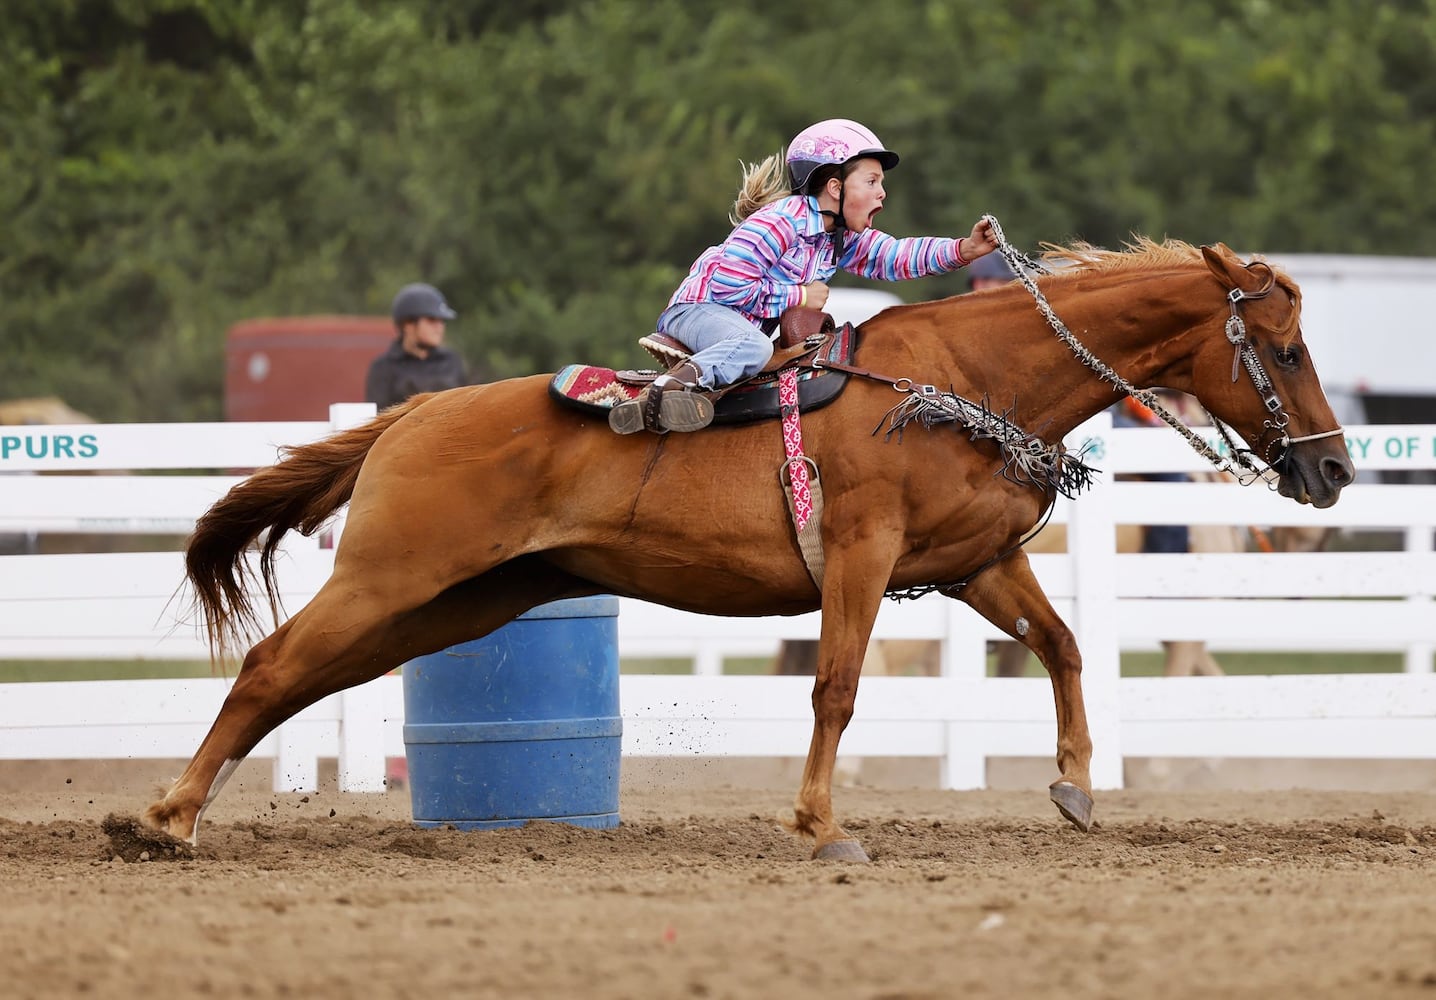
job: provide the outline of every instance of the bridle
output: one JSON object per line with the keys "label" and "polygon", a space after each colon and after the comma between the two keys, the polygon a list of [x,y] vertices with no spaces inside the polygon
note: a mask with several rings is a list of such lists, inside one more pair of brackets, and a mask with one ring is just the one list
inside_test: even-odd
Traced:
{"label": "bridle", "polygon": [[1205,411],[1229,453],[1223,456],[1161,404],[1155,391],[1137,388],[1086,349],[1058,318],[1031,275],[1049,273],[1045,267],[1009,245],[994,215],[983,216],[990,224],[1000,252],[1036,302],[1037,309],[1073,354],[1116,390],[1134,397],[1185,438],[1190,446],[1220,471],[1230,473],[1244,486],[1261,479],[1275,490],[1280,471],[1293,444],[1343,435],[1343,427],[1293,438],[1288,432],[1289,417],[1271,379],[1256,352],[1240,310],[1241,302],[1263,299],[1276,288],[1276,274],[1267,264],[1268,281],[1254,293],[1233,287],[1226,296],[1231,313],[1225,324],[1225,336],[1234,347],[1232,382],[1237,382],[1244,367],[1269,416],[1263,423],[1263,432],[1256,445],[1274,431],[1276,435],[1264,450],[1265,469],[1258,466],[1255,452],[1237,446],[1230,430],[1212,413]]}
{"label": "bridle", "polygon": [[[1246,325],[1240,311],[1240,302],[1265,298],[1276,286],[1275,274],[1267,264],[1268,279],[1262,288],[1254,292],[1247,292],[1238,287],[1230,290],[1227,296],[1230,312],[1224,328],[1227,340],[1233,345],[1232,383],[1237,383],[1242,367],[1246,369],[1257,392],[1270,416],[1264,421],[1262,439],[1272,432],[1278,434],[1267,447],[1266,462],[1273,468],[1281,468],[1292,444],[1342,435],[1345,430],[1339,426],[1333,430],[1293,437],[1287,431],[1290,420],[1270,378],[1247,334]],[[1244,456],[1251,453],[1236,449],[1225,426],[1208,411],[1208,415],[1232,454]],[[1272,447],[1281,448],[1274,458],[1270,457]],[[1248,460],[1244,465],[1253,469]]]}

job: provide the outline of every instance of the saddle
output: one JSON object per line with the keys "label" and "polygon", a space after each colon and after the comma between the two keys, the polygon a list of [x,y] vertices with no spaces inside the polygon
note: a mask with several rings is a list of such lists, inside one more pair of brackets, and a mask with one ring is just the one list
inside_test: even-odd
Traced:
{"label": "saddle", "polygon": [[[845,372],[813,367],[813,360],[851,364],[858,333],[850,323],[837,328],[830,316],[815,309],[795,308],[788,309],[780,319],[779,336],[772,359],[758,374],[704,394],[715,404],[714,424],[738,424],[779,418],[778,373],[789,368],[797,369],[799,408],[804,412],[822,408],[838,397],[850,376]],[[669,335],[655,332],[639,339],[639,343],[663,368],[656,370],[619,370],[576,364],[565,366],[550,380],[549,393],[558,403],[584,412],[605,416],[612,407],[637,397],[657,377],[692,355],[688,347]]]}

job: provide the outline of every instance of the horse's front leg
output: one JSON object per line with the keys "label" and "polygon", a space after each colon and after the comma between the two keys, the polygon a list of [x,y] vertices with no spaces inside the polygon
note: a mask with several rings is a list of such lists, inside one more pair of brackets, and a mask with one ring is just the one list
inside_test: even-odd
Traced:
{"label": "horse's front leg", "polygon": [[[868,861],[868,857],[857,841],[834,820],[831,791],[839,740],[853,713],[859,678],[869,637],[883,594],[881,581],[888,580],[891,561],[865,561],[848,551],[837,557],[829,555],[824,577],[822,618],[816,678],[812,696],[814,730],[789,830],[815,840],[814,858],[826,860]],[[861,564],[861,572],[849,573],[847,567]]]}
{"label": "horse's front leg", "polygon": [[1065,817],[1085,833],[1090,828],[1092,807],[1090,768],[1092,748],[1081,687],[1081,657],[1071,630],[1058,616],[1034,577],[1025,553],[1019,549],[985,570],[956,595],[989,621],[1033,651],[1049,673],[1053,685],[1058,729],[1057,762],[1061,775],[1050,787],[1051,798]]}

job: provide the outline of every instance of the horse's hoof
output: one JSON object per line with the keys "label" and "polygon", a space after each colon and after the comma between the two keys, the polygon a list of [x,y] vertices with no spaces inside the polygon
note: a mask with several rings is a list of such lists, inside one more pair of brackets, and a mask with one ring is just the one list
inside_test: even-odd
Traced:
{"label": "horse's hoof", "polygon": [[869,857],[856,839],[844,839],[828,843],[816,849],[813,856],[815,860],[848,862],[853,863],[870,863]]}
{"label": "horse's hoof", "polygon": [[1093,800],[1090,795],[1074,784],[1063,781],[1050,786],[1050,797],[1064,817],[1085,834],[1090,829]]}
{"label": "horse's hoof", "polygon": [[186,823],[182,822],[179,810],[167,806],[162,799],[150,806],[142,816],[141,821],[159,835],[172,837],[193,847],[197,844],[197,837],[199,818],[198,812]]}

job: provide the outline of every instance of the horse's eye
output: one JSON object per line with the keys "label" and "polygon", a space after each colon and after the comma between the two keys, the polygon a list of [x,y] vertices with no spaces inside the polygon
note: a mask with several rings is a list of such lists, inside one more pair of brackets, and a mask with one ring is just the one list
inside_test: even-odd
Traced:
{"label": "horse's eye", "polygon": [[1299,347],[1293,346],[1277,347],[1273,353],[1277,364],[1286,369],[1294,369],[1299,366],[1301,359],[1301,351]]}

